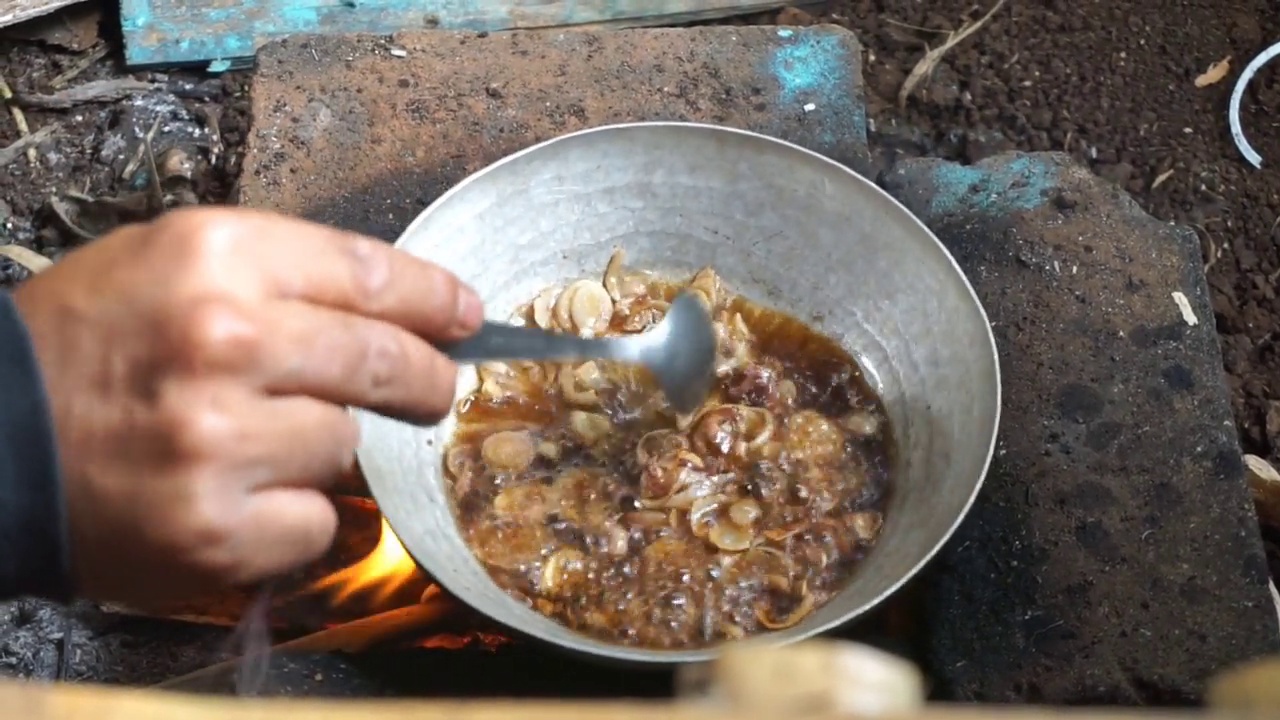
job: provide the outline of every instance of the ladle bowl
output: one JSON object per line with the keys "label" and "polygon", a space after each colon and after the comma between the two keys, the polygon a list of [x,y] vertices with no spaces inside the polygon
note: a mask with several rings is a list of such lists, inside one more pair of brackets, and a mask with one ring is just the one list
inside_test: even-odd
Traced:
{"label": "ladle bowl", "polygon": [[[490,319],[501,320],[547,285],[600,275],[615,247],[625,248],[628,266],[683,278],[709,264],[721,275],[731,290],[802,319],[843,344],[859,361],[885,405],[897,444],[892,492],[881,537],[843,592],[795,626],[764,637],[765,641],[790,643],[842,625],[867,612],[908,581],[946,542],[975,501],[992,455],[999,418],[1001,377],[988,320],[972,288],[953,259],[930,231],[890,196],[843,166],[795,145],[750,132],[689,123],[639,123],[604,127],[566,135],[511,155],[465,179],[429,206],[403,233],[396,247],[444,266],[478,289]],[[659,650],[611,644],[565,628],[509,596],[493,582],[458,533],[441,456],[455,425],[452,415],[436,427],[419,427],[358,410],[363,439],[358,456],[373,495],[401,541],[426,572],[464,603],[526,635],[601,659],[647,664],[705,661],[718,654],[715,648]],[[462,368],[458,397],[476,387],[474,368]]]}

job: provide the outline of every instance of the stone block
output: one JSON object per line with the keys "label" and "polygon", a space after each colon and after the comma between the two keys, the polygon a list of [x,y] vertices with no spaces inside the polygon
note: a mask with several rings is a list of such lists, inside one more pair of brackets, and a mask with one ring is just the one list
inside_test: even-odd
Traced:
{"label": "stone block", "polygon": [[826,155],[864,173],[870,168],[861,80],[861,51],[853,34],[831,25],[805,28],[733,27],[607,31],[519,32],[482,35],[436,31],[400,34],[390,40],[369,36],[296,38],[272,43],[260,52],[252,93],[252,125],[239,188],[240,204],[278,209],[391,240],[440,193],[476,170],[529,145],[577,130],[613,123],[666,120],[721,124],[777,136]]}
{"label": "stone block", "polygon": [[1059,154],[1005,154],[969,167],[931,159],[902,162],[883,178],[884,186],[936,232],[970,277],[989,314],[1000,351],[1004,392],[1002,426],[995,462],[972,513],[933,567],[925,636],[931,668],[945,698],[980,701],[1174,703],[1197,701],[1210,674],[1234,662],[1280,650],[1277,616],[1268,592],[1266,562],[1246,485],[1196,235],[1147,216],[1129,196]]}

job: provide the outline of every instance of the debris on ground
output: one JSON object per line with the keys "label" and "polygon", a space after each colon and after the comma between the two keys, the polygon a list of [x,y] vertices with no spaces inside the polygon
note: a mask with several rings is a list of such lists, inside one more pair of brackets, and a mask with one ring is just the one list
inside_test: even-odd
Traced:
{"label": "debris on ground", "polygon": [[[20,136],[26,136],[31,133],[23,111],[17,105],[12,103],[14,96],[12,90],[4,79],[0,76],[0,99],[10,106],[10,111]],[[37,160],[34,146],[26,148],[28,161],[34,165]]]}
{"label": "debris on ground", "polygon": [[0,5],[0,28],[6,28],[43,17],[69,5],[79,2],[81,0],[13,0]]}
{"label": "debris on ground", "polygon": [[985,25],[1003,6],[1006,0],[998,0],[985,15],[973,22],[966,22],[957,30],[948,34],[944,42],[939,46],[929,50],[916,64],[906,78],[898,95],[898,102],[900,109],[905,107],[908,99],[921,81],[931,76],[940,61],[951,49]]}
{"label": "debris on ground", "polygon": [[33,134],[22,129],[19,139],[4,148],[0,148],[0,169],[18,159],[25,151],[31,164],[35,165],[37,161],[35,151],[38,144],[53,136],[60,127],[55,123],[50,123]]}
{"label": "debris on ground", "polygon": [[1204,88],[1222,81],[1229,74],[1231,65],[1231,56],[1227,56],[1221,60],[1211,64],[1205,72],[1196,77],[1193,84],[1198,88]]}
{"label": "debris on ground", "polygon": [[50,94],[23,94],[16,97],[16,103],[25,108],[55,109],[62,110],[69,109],[85,103],[111,103],[126,99],[142,93],[163,88],[163,84],[159,83],[138,81],[130,78],[94,81]]}
{"label": "debris on ground", "polygon": [[0,29],[0,37],[36,42],[76,52],[88,49],[99,41],[99,33],[102,17],[101,6],[94,2],[82,2],[20,24]]}
{"label": "debris on ground", "polygon": [[0,246],[0,255],[20,265],[31,274],[36,274],[52,266],[52,261],[31,249],[15,244]]}
{"label": "debris on ground", "polygon": [[1261,523],[1272,528],[1280,529],[1280,472],[1266,460],[1255,455],[1247,454],[1243,458],[1249,485]]}

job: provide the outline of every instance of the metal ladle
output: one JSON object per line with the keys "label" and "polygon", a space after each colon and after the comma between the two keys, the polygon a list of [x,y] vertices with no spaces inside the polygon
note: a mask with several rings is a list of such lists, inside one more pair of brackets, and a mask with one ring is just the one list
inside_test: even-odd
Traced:
{"label": "metal ladle", "polygon": [[709,393],[714,373],[716,343],[712,321],[707,311],[694,295],[683,291],[674,300],[664,318],[654,327],[643,333],[618,337],[589,338],[494,322],[485,322],[479,331],[468,339],[441,348],[447,355],[456,362],[478,362],[512,360],[585,360],[600,359],[640,365],[652,372],[672,407],[681,413],[691,412],[702,404]]}

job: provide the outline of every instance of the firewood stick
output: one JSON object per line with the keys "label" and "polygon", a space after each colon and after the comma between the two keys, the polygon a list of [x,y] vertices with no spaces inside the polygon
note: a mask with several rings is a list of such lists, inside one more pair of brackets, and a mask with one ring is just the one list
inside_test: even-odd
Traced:
{"label": "firewood stick", "polygon": [[[421,603],[374,615],[330,628],[273,646],[263,652],[276,653],[292,653],[360,652],[380,642],[421,631],[450,615],[457,607],[455,600],[441,594],[436,594],[427,598]],[[232,673],[245,661],[255,655],[233,658],[157,684],[152,687],[176,689],[212,680]]]}

